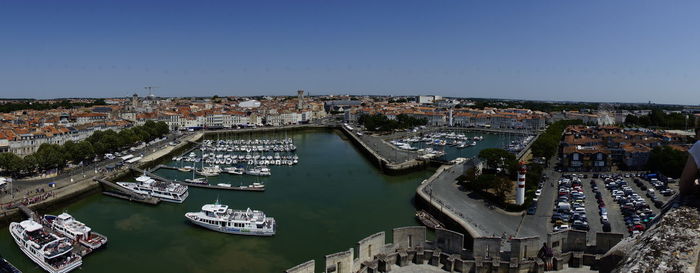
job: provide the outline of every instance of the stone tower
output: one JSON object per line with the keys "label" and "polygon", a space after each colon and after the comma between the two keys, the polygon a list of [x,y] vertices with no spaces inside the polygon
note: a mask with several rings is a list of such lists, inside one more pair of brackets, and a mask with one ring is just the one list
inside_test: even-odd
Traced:
{"label": "stone tower", "polygon": [[303,90],[299,90],[297,91],[298,97],[298,102],[297,109],[300,110],[304,108],[304,92]]}

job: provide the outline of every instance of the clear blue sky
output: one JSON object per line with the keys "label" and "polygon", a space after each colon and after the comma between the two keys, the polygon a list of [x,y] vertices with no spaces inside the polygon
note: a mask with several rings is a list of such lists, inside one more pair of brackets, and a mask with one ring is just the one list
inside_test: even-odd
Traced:
{"label": "clear blue sky", "polygon": [[137,92],[144,95],[143,86],[159,86],[155,94],[166,96],[284,94],[293,95],[298,88],[314,94],[437,94],[452,96],[539,99],[700,104],[700,1],[571,1],[567,0],[411,1],[202,1],[33,1],[0,1],[0,97],[20,97],[125,96]]}

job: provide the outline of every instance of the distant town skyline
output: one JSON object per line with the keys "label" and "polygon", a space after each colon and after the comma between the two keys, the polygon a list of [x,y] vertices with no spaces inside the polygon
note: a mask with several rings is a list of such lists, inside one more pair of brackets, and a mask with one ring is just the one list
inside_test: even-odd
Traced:
{"label": "distant town skyline", "polygon": [[[699,106],[696,104],[674,103],[658,103],[653,101],[641,102],[606,101],[584,101],[562,100],[543,100],[516,98],[503,98],[471,97],[441,96],[446,98],[465,99],[465,100],[474,99],[486,100],[505,101],[526,101],[550,103],[591,103],[614,104],[639,104],[670,105]],[[52,100],[75,99],[98,99],[121,98],[128,98],[136,94],[140,97],[145,97],[149,95],[148,93],[135,92],[130,95],[124,96],[102,97],[92,97],[88,96],[78,97],[62,97],[44,98],[0,97],[0,100]],[[207,98],[216,96],[221,97],[239,97],[243,98],[262,97],[297,97],[297,95],[288,94],[272,95],[267,94],[253,95],[223,95],[219,94],[207,95],[170,96],[159,95],[154,92],[154,96],[162,98]],[[320,96],[349,96],[353,97],[376,96],[399,97],[414,97],[430,95],[442,96],[439,94],[421,94],[399,95],[362,94],[328,94],[324,93],[314,94],[306,93],[305,96],[311,96],[315,97]]]}
{"label": "distant town skyline", "polygon": [[570,1],[465,1],[443,2],[407,1],[258,1],[252,2],[218,1],[195,2],[185,1],[42,1],[0,2],[0,28],[3,41],[0,46],[0,98],[119,97],[148,93],[142,86],[159,86],[153,93],[167,97],[214,96],[293,95],[294,90],[303,89],[312,94],[441,95],[445,96],[560,101],[646,103],[700,105],[700,29],[700,20],[695,13],[700,7],[700,1],[657,1]]}

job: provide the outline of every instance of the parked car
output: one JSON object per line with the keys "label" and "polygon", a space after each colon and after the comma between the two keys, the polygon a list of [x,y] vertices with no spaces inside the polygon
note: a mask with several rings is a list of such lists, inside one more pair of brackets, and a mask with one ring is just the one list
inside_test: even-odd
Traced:
{"label": "parked car", "polygon": [[537,207],[535,206],[530,206],[527,211],[527,214],[530,215],[534,215],[536,213]]}

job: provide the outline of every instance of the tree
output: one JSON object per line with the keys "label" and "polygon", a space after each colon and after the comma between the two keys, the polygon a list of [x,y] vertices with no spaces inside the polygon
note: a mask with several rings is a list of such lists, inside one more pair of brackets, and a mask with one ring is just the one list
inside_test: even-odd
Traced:
{"label": "tree", "polygon": [[670,177],[679,178],[687,160],[688,156],[687,152],[676,150],[669,146],[657,146],[650,152],[650,156],[647,164],[647,168],[653,171],[658,172]]}
{"label": "tree", "polygon": [[538,157],[544,157],[548,159],[557,154],[558,149],[562,134],[566,127],[573,125],[579,125],[584,123],[580,120],[560,120],[550,125],[538,138],[531,146],[533,156]]}
{"label": "tree", "polygon": [[96,155],[92,146],[90,142],[86,141],[80,141],[82,142],[78,142],[75,146],[74,157],[74,163],[78,163],[79,162],[88,160],[92,160],[95,156]]}
{"label": "tree", "polygon": [[61,146],[56,144],[51,144],[43,143],[34,155],[37,160],[38,167],[43,170],[56,169],[61,169],[66,165],[67,159],[66,155],[63,150]]}
{"label": "tree", "polygon": [[494,170],[499,168],[510,171],[515,163],[516,165],[517,163],[515,155],[505,150],[497,148],[488,148],[480,151],[478,157],[486,161],[487,168]]}
{"label": "tree", "polygon": [[493,174],[483,174],[475,178],[471,183],[470,181],[470,188],[477,191],[482,191],[486,190],[490,188],[493,188],[494,182],[497,178],[497,176]]}
{"label": "tree", "polygon": [[5,153],[0,153],[0,169],[7,173],[11,176],[15,177],[22,171],[24,170],[25,166],[24,160],[20,157],[12,153],[7,152]]}
{"label": "tree", "polygon": [[507,195],[507,194],[511,192],[513,187],[513,183],[511,180],[504,176],[498,176],[493,180],[492,187],[496,193],[496,196],[502,201],[504,201]]}

